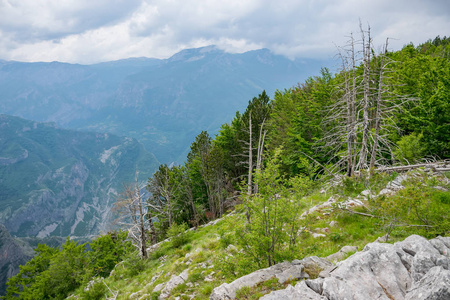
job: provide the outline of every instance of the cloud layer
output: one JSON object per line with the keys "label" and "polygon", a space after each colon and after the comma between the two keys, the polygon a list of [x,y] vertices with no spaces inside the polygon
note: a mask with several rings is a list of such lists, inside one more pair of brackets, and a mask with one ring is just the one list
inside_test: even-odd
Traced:
{"label": "cloud layer", "polygon": [[392,38],[391,47],[397,49],[410,42],[420,43],[439,35],[450,35],[450,1],[444,0],[423,1],[419,0],[379,0],[375,1],[357,0],[285,0],[281,1],[263,0],[103,0],[0,0],[0,59],[27,61],[62,61],[76,63],[91,63],[139,56],[166,58],[183,49],[214,44],[229,52],[241,52],[264,47],[289,57],[328,58],[335,53],[334,44],[341,45],[345,42],[349,33],[358,31],[359,20],[371,26],[375,44],[383,42],[387,36]]}

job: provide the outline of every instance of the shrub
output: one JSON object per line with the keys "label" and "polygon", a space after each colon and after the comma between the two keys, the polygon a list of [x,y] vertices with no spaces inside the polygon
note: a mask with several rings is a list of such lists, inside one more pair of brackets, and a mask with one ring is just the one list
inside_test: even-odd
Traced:
{"label": "shrub", "polygon": [[175,223],[173,223],[171,227],[168,229],[167,234],[170,239],[170,242],[173,248],[177,248],[185,244],[189,241],[188,237],[188,233],[186,232],[187,228],[187,227],[186,223],[182,223],[179,225]]}
{"label": "shrub", "polygon": [[104,283],[100,280],[95,280],[88,288],[84,289],[81,293],[81,299],[88,300],[97,300],[102,299],[104,298],[106,293],[107,293],[107,289]]}
{"label": "shrub", "polygon": [[402,163],[410,164],[416,162],[425,155],[426,148],[422,142],[423,135],[421,132],[420,134],[412,133],[412,134],[404,136],[397,142],[398,149],[394,153],[395,157]]}

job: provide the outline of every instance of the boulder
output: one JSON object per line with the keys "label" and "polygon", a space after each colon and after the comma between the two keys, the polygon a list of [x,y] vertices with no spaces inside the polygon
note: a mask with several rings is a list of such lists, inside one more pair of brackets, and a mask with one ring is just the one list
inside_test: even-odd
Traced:
{"label": "boulder", "polygon": [[159,299],[164,299],[168,298],[171,294],[171,291],[177,286],[183,283],[187,280],[188,276],[188,268],[181,273],[177,276],[178,275],[172,275],[171,279],[169,280],[165,286],[161,291],[161,293],[159,297]]}
{"label": "boulder", "polygon": [[343,299],[364,300],[368,299],[403,300],[421,299],[446,300],[450,299],[450,238],[439,237],[429,241],[422,237],[414,235],[394,244],[380,243],[376,242],[368,244],[363,250],[338,263],[333,271],[328,272],[327,277],[299,282],[295,287],[290,286],[286,289],[279,291],[275,291],[261,298],[265,300],[270,299],[321,299],[336,300]]}
{"label": "boulder", "polygon": [[260,283],[275,277],[277,278],[279,283],[283,283],[289,280],[295,280],[310,277],[307,273],[303,272],[303,265],[298,263],[298,261],[294,261],[293,263],[285,262],[277,264],[268,268],[262,269],[237,279],[230,283],[225,283],[215,288],[210,296],[210,300],[216,300],[235,299],[236,295],[236,291],[244,287],[252,287]]}

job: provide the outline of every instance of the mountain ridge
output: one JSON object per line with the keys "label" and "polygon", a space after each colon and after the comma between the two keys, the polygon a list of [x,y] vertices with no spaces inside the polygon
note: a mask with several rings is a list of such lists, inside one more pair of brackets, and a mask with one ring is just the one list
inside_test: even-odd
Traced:
{"label": "mountain ridge", "polygon": [[136,138],[163,163],[183,162],[189,149],[190,141],[202,130],[208,130],[213,134],[217,132],[221,124],[232,118],[237,110],[244,109],[248,101],[260,93],[265,89],[270,96],[277,89],[282,89],[296,84],[311,75],[318,74],[322,62],[307,60],[301,63],[293,61],[264,49],[237,54],[228,53],[213,46],[200,48],[186,49],[167,59],[141,58],[134,58],[88,65],[72,64],[55,62],[42,63],[7,62],[0,64],[0,112],[42,122],[53,121],[63,128],[101,132]]}

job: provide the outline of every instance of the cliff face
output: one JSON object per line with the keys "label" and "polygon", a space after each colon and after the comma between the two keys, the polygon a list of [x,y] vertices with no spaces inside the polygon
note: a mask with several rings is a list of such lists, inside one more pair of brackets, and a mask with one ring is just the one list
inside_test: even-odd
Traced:
{"label": "cliff face", "polygon": [[130,138],[123,138],[107,134],[100,134],[57,129],[53,124],[33,122],[0,114],[0,220],[13,235],[20,236],[30,236],[45,237],[50,235],[63,236],[82,236],[97,235],[100,231],[107,232],[112,216],[111,207],[122,187],[122,183],[133,182],[136,170],[140,172],[139,177],[144,180],[152,174],[158,164],[154,156],[135,140]]}
{"label": "cliff face", "polygon": [[32,257],[27,253],[23,249],[11,236],[4,225],[0,224],[0,295],[4,295],[6,290],[6,283],[9,278],[15,275],[19,272],[19,266],[24,264]]}

